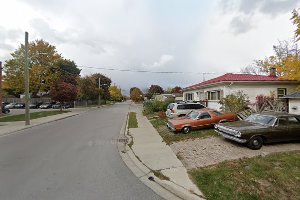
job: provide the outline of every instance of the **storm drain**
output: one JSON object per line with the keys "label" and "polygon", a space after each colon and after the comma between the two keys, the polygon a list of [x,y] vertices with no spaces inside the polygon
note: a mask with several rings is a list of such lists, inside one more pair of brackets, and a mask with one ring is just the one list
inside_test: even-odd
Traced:
{"label": "storm drain", "polygon": [[126,144],[128,143],[128,139],[126,138],[119,138],[115,140],[117,141],[115,142]]}

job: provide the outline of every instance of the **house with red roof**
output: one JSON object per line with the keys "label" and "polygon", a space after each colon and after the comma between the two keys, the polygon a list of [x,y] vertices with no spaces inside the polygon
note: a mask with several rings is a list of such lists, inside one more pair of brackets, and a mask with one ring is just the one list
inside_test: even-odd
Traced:
{"label": "house with red roof", "polygon": [[218,77],[187,87],[183,89],[183,97],[184,101],[203,101],[207,102],[207,107],[219,110],[221,105],[218,103],[222,98],[239,91],[241,91],[249,97],[250,104],[254,105],[257,95],[262,95],[269,96],[274,93],[276,98],[280,98],[288,94],[295,92],[296,87],[300,84],[297,81],[285,80],[276,76],[274,71],[268,76],[263,75],[243,74],[238,74],[228,73]]}

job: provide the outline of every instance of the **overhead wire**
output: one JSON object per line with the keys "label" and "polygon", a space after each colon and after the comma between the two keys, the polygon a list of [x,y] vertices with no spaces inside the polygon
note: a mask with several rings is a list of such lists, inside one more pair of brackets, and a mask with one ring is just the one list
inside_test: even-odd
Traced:
{"label": "overhead wire", "polygon": [[79,67],[82,69],[86,68],[91,69],[98,69],[112,71],[129,72],[143,73],[147,73],[162,74],[216,74],[216,72],[193,72],[177,71],[158,71],[142,70],[126,69],[111,68],[97,67],[81,67],[83,66]]}

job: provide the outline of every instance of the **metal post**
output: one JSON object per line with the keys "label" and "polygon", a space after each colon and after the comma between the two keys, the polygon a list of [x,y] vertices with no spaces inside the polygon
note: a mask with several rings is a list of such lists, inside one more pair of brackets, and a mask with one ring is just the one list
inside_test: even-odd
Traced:
{"label": "metal post", "polygon": [[100,80],[100,76],[98,80],[99,82],[99,93],[98,102],[98,106],[102,105],[101,104],[101,96],[100,91],[101,87]]}
{"label": "metal post", "polygon": [[25,32],[25,65],[24,70],[25,88],[25,125],[30,125],[30,121],[29,104],[29,71],[28,54],[28,32]]}
{"label": "metal post", "polygon": [[0,60],[0,115],[2,115],[2,63]]}

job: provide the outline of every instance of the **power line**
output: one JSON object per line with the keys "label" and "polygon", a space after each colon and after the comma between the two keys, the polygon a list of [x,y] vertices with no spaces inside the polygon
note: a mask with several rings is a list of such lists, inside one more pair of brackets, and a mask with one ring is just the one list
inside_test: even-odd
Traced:
{"label": "power line", "polygon": [[147,73],[164,74],[200,74],[204,75],[205,74],[216,74],[216,72],[192,72],[176,71],[158,71],[142,70],[126,69],[109,68],[99,67],[81,67],[81,69],[87,68],[92,69],[98,69],[112,71],[129,72],[143,73]]}

